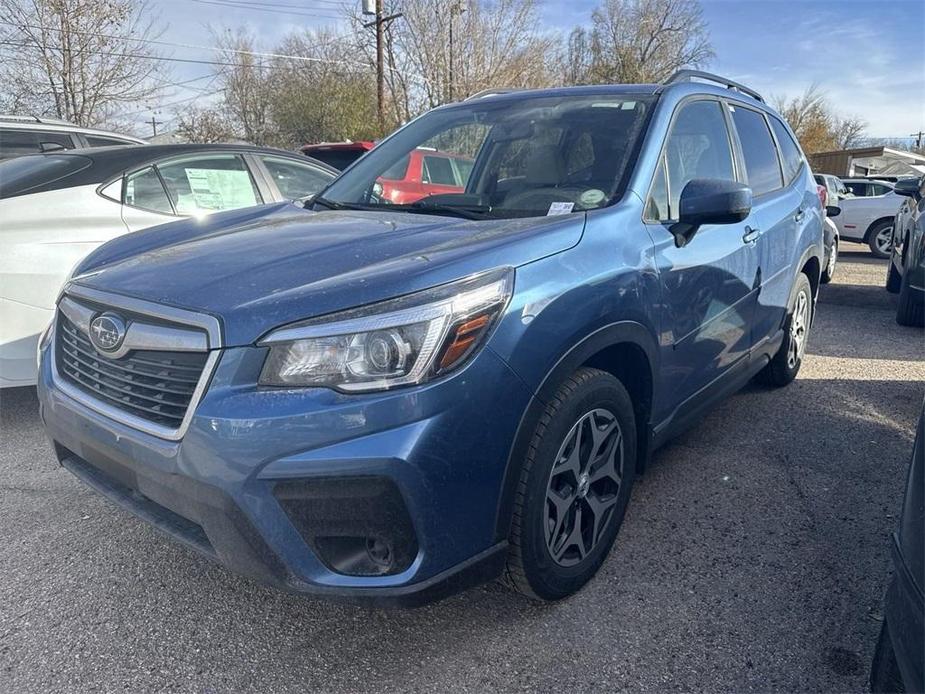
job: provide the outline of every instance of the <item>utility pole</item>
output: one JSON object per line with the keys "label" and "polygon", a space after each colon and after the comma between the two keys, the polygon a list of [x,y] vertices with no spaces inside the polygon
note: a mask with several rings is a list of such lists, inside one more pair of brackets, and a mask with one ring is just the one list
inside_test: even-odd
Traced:
{"label": "utility pole", "polygon": [[462,14],[465,10],[461,3],[457,1],[452,4],[449,9],[449,77],[449,102],[455,101],[455,64],[454,41],[454,17]]}
{"label": "utility pole", "polygon": [[915,145],[916,149],[921,149],[923,140],[923,136],[925,136],[925,131],[924,133],[921,129],[918,133],[914,133],[909,136],[917,139]]}
{"label": "utility pole", "polygon": [[363,7],[362,11],[364,15],[375,15],[375,20],[364,24],[364,28],[375,27],[376,33],[376,56],[377,88],[377,115],[380,134],[384,134],[385,126],[384,101],[384,30],[388,23],[402,16],[402,12],[384,16],[383,0],[363,0]]}
{"label": "utility pole", "polygon": [[157,126],[162,124],[164,122],[156,121],[155,116],[153,113],[150,122],[153,132],[152,138],[157,136]]}

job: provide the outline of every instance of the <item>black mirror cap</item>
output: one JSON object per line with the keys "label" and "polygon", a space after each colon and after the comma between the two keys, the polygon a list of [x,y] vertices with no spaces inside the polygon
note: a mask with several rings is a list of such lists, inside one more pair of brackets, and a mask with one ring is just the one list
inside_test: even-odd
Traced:
{"label": "black mirror cap", "polygon": [[920,187],[920,184],[918,180],[913,178],[899,179],[894,186],[893,190],[896,194],[908,197],[913,197],[917,195]]}
{"label": "black mirror cap", "polygon": [[679,222],[697,227],[706,224],[731,224],[740,222],[748,218],[752,205],[752,190],[744,184],[732,180],[703,178],[690,180],[682,190],[679,202]]}
{"label": "black mirror cap", "polygon": [[829,205],[825,207],[826,216],[830,218],[835,217],[841,214],[841,208],[836,206]]}

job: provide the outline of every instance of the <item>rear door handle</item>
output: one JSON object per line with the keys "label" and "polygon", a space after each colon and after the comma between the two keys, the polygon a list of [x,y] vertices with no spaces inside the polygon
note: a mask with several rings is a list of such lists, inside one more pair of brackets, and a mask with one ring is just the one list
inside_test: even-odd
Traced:
{"label": "rear door handle", "polygon": [[755,242],[760,236],[760,229],[747,226],[745,228],[745,233],[742,238],[744,243],[746,244]]}
{"label": "rear door handle", "polygon": [[804,209],[799,209],[796,213],[794,217],[794,221],[798,222],[802,221],[805,215],[805,213]]}

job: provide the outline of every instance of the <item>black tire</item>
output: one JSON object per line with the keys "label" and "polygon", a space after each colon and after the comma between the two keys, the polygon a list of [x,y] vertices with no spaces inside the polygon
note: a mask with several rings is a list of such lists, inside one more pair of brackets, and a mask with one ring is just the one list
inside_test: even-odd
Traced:
{"label": "black tire", "polygon": [[[504,579],[509,586],[533,599],[551,601],[565,598],[582,588],[595,574],[609,553],[623,520],[635,473],[636,443],[636,422],[631,398],[620,381],[609,373],[597,369],[581,368],[563,382],[540,418],[529,446],[515,496],[510,538],[510,547]],[[606,465],[593,466],[595,451],[616,451],[613,457],[615,471],[619,434],[622,434],[622,478],[617,486],[609,475],[588,484]],[[573,497],[554,486],[571,473],[569,461],[579,464],[584,451],[588,452],[588,466],[582,474],[584,482],[576,480]],[[599,525],[591,519],[596,518],[592,507],[599,507],[608,504]],[[550,501],[553,493],[567,510],[557,518],[561,506]],[[551,546],[557,544],[565,549],[557,559]],[[568,532],[568,519],[579,534]],[[571,537],[577,537],[581,545],[568,543]],[[605,455],[597,459],[600,464],[611,458]],[[592,523],[588,533],[581,532]]]}
{"label": "black tire", "polygon": [[890,257],[890,249],[882,250],[878,245],[878,236],[887,229],[892,230],[893,224],[893,220],[883,220],[872,227],[868,233],[867,241],[872,254],[876,257],[884,259]]}
{"label": "black tire", "polygon": [[834,239],[832,247],[831,254],[825,268],[822,273],[819,281],[824,284],[830,283],[834,277],[835,273],[838,255],[838,241]]}
{"label": "black tire", "polygon": [[897,306],[896,321],[901,326],[921,327],[925,326],[925,297],[915,291],[908,280],[909,271],[902,274]]}
{"label": "black tire", "polygon": [[904,692],[904,686],[888,631],[887,623],[884,619],[877,642],[873,659],[870,677],[870,691],[876,693],[891,693]]}
{"label": "black tire", "polygon": [[886,284],[886,290],[891,293],[895,294],[899,292],[901,287],[901,276],[896,269],[894,264],[891,259],[888,269]]}
{"label": "black tire", "polygon": [[[788,312],[784,325],[784,336],[780,348],[768,364],[757,374],[756,379],[765,385],[773,387],[784,387],[794,380],[800,369],[813,318],[813,304],[811,284],[806,274],[801,272],[798,276],[792,291],[788,307]],[[802,318],[802,345],[797,342],[796,334],[799,334],[799,328],[794,330],[795,310],[802,297],[805,302],[805,313]]]}

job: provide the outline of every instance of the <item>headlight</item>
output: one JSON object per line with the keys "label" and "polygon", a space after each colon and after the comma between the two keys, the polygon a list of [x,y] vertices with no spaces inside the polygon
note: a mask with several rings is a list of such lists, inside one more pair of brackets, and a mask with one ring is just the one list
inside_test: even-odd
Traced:
{"label": "headlight", "polygon": [[281,386],[324,386],[347,392],[371,391],[424,382],[461,366],[482,343],[509,301],[513,284],[513,269],[503,268],[404,297],[300,323],[273,331],[258,344],[271,346],[259,380],[260,385]]}

